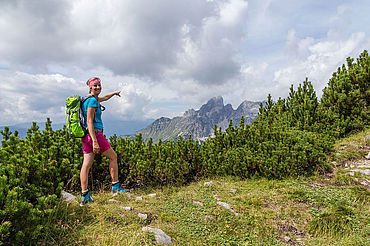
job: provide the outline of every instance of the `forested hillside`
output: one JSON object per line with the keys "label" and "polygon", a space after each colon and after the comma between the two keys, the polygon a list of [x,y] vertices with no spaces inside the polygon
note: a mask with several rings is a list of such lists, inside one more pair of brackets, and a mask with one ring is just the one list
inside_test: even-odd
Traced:
{"label": "forested hillside", "polygon": [[[369,125],[370,75],[370,58],[368,52],[364,51],[357,60],[348,57],[347,63],[334,72],[320,100],[316,97],[316,93],[308,78],[296,89],[291,86],[288,98],[279,98],[275,103],[269,95],[266,105],[260,107],[257,119],[250,125],[245,125],[242,117],[239,127],[234,127],[231,121],[229,126],[224,132],[215,126],[213,138],[209,138],[201,145],[191,139],[180,139],[175,142],[159,142],[155,144],[150,140],[145,142],[139,134],[134,140],[115,136],[110,137],[110,143],[117,153],[121,181],[131,187],[155,185],[186,184],[200,177],[227,176],[236,176],[241,178],[258,177],[265,177],[269,179],[278,179],[301,176],[330,170],[332,164],[328,162],[327,155],[332,152],[335,141],[354,132],[362,130]],[[40,236],[49,232],[50,228],[46,226],[50,215],[57,213],[55,206],[59,201],[62,189],[79,191],[79,172],[82,162],[82,145],[80,139],[69,139],[66,128],[54,131],[48,118],[44,131],[40,131],[36,123],[28,130],[26,139],[20,139],[17,132],[11,133],[7,127],[1,131],[3,138],[0,154],[0,239],[3,244],[12,244],[23,243],[35,244]],[[109,183],[108,160],[98,156],[92,169],[93,186],[97,187]]]}

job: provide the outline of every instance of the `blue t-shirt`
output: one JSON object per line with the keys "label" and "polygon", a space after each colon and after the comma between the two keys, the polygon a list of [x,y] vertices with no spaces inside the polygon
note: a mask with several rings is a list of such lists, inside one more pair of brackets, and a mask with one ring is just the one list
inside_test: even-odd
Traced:
{"label": "blue t-shirt", "polygon": [[102,117],[101,119],[102,112],[100,107],[100,103],[98,101],[95,97],[90,97],[84,102],[82,108],[84,116],[85,127],[87,128],[87,108],[92,107],[96,108],[95,113],[95,115],[93,121],[94,128],[97,129],[103,130],[103,126]]}

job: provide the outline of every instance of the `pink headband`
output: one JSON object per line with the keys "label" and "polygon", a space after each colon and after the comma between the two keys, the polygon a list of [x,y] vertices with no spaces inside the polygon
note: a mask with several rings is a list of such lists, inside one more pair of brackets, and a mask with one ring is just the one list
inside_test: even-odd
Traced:
{"label": "pink headband", "polygon": [[101,81],[99,78],[95,77],[91,78],[85,83],[89,86],[90,90],[91,89],[93,85],[99,83],[100,85]]}

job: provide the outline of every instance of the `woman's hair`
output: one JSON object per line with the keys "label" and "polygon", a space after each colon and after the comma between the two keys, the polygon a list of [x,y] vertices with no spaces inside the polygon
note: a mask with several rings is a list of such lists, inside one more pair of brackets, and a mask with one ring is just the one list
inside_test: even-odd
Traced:
{"label": "woman's hair", "polygon": [[89,79],[88,80],[86,83],[87,86],[89,86],[89,94],[91,91],[91,89],[93,85],[97,83],[101,83],[101,82],[100,78],[96,77],[93,77]]}

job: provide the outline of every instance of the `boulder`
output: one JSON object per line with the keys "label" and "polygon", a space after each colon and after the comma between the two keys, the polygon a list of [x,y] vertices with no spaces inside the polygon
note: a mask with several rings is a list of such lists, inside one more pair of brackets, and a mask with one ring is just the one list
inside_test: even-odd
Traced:
{"label": "boulder", "polygon": [[156,228],[148,227],[144,227],[143,226],[142,231],[148,231],[154,233],[154,236],[157,243],[162,244],[171,244],[172,242],[172,241],[171,237],[170,237],[160,229]]}
{"label": "boulder", "polygon": [[63,190],[62,189],[61,196],[62,194],[62,199],[65,201],[74,201],[76,199],[76,195],[75,197],[74,195]]}

